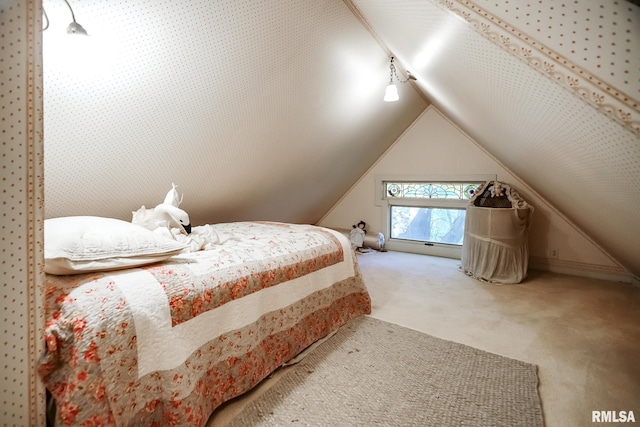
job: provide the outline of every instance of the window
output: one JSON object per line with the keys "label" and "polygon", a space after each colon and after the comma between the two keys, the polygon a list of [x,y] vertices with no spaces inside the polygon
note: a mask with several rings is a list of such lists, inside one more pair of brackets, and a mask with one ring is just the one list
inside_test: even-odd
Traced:
{"label": "window", "polygon": [[454,176],[435,177],[423,176],[405,176],[401,177],[381,176],[376,177],[379,204],[382,208],[383,232],[387,238],[386,246],[389,250],[393,250],[459,258],[463,242],[466,208],[478,188],[486,181],[496,179],[496,175],[474,175]]}
{"label": "window", "polygon": [[[390,204],[390,238],[433,243],[462,245],[464,235],[465,211],[464,207],[429,207],[411,206]],[[430,182],[384,182],[385,194],[388,199],[415,199],[463,201],[468,202],[482,183]]]}
{"label": "window", "polygon": [[470,200],[482,182],[468,183],[444,182],[384,182],[387,197],[394,198],[408,198],[439,199]]}
{"label": "window", "polygon": [[465,215],[466,210],[457,208],[452,209],[446,208],[428,208],[401,206],[397,206],[391,205],[391,229],[390,238],[435,243],[462,245],[464,234]]}

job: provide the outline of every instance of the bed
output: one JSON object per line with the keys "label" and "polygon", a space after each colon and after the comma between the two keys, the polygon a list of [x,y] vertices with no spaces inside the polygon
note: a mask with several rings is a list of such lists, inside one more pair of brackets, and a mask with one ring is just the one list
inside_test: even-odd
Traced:
{"label": "bed", "polygon": [[[314,342],[328,335],[353,318],[370,313],[371,303],[348,239],[341,233],[317,226],[266,222],[237,222],[194,227],[190,242],[183,242],[165,254],[135,254],[133,263],[127,258],[96,261],[95,251],[100,251],[104,244],[84,245],[82,252],[94,252],[94,259],[77,259],[73,270],[51,265],[46,276],[46,350],[39,363],[38,371],[55,403],[56,425],[202,426],[218,406],[250,389]],[[47,254],[47,227],[45,223],[45,259],[61,261],[55,255]],[[202,238],[193,246],[193,236]]]}

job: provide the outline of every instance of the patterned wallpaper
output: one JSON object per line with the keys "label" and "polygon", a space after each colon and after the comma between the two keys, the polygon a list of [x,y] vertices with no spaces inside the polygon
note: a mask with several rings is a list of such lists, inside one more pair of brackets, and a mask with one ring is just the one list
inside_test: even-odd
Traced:
{"label": "patterned wallpaper", "polygon": [[461,16],[487,37],[519,57],[541,72],[564,86],[603,112],[640,135],[640,8],[622,1],[588,0],[578,0],[562,2],[546,1],[526,2],[510,0],[498,2],[489,0],[467,1],[456,1],[441,0],[440,4]]}
{"label": "patterned wallpaper", "polygon": [[588,71],[612,86],[636,99],[640,99],[640,8],[624,1],[599,1],[587,0],[552,2],[507,0],[499,2],[487,0],[476,0],[475,3],[503,21],[511,27],[518,28],[519,37],[533,37],[554,50],[558,55],[574,65]]}
{"label": "patterned wallpaper", "polygon": [[[638,109],[638,60],[640,39],[637,6],[624,2],[598,0],[563,2],[547,0],[528,2],[413,0],[353,0],[354,4],[377,35],[396,56],[401,64],[418,78],[415,84],[425,92],[433,104],[496,159],[552,205],[559,216],[564,218],[636,276],[640,270],[640,241],[629,236],[640,235],[640,223],[636,220],[640,196],[634,187],[640,179],[640,115]],[[576,246],[562,252],[561,261],[590,262]],[[602,63],[604,46],[608,46],[606,56],[618,58],[606,71]],[[598,10],[598,23],[591,26],[593,10]],[[595,35],[595,47],[591,34],[600,24],[603,30]],[[611,220],[610,208],[615,210],[615,221]],[[628,76],[619,80],[609,79],[613,76]]]}
{"label": "patterned wallpaper", "polygon": [[70,20],[69,11],[62,0],[43,0],[51,25],[44,33],[46,218],[67,215],[100,215],[130,220],[132,210],[158,205],[174,181],[184,196],[184,207],[195,224],[248,219],[262,219],[314,223],[427,105],[420,95],[406,86],[403,103],[392,106],[382,101],[380,93],[388,80],[387,57],[341,0],[306,1],[160,0],[149,2],[125,0],[86,0],[73,2],[76,19],[89,31],[89,37],[69,37],[65,30]]}
{"label": "patterned wallpaper", "polygon": [[2,1],[0,10],[0,120],[2,124],[0,136],[0,154],[2,161],[0,172],[2,199],[0,206],[0,266],[1,288],[0,313],[1,319],[0,382],[0,422],[7,426],[44,426],[44,389],[34,371],[36,361],[43,349],[42,272],[43,200],[43,120],[40,5],[39,1]]}
{"label": "patterned wallpaper", "polygon": [[[199,191],[205,176],[216,191],[205,207],[224,210],[229,192],[217,191],[253,179],[250,190],[234,190],[241,199],[269,200],[288,208],[288,194],[296,194],[302,204],[333,196],[324,190],[327,179],[335,186],[359,174],[336,176],[335,165],[348,169],[355,158],[373,162],[383,150],[383,142],[393,140],[425,106],[424,100],[410,91],[403,94],[403,103],[392,106],[379,103],[378,81],[386,82],[388,71],[386,56],[339,2],[297,2],[121,2],[95,0],[77,3],[77,18],[92,34],[93,45],[64,50],[49,58],[51,69],[49,108],[55,172],[50,183],[58,212],[67,212],[69,200],[73,210],[102,209],[96,201],[122,198],[123,190],[131,196],[120,202],[118,213],[142,204],[141,194],[154,201],[163,197],[170,175],[141,180],[160,171],[172,170],[190,183],[189,190]],[[628,138],[625,128],[638,135],[639,63],[639,9],[628,2],[599,0],[547,1],[438,1],[495,43],[623,126],[613,129],[606,124],[582,139],[582,129],[592,124],[568,119],[566,130],[544,129],[553,145],[511,139],[493,151],[517,159],[561,159],[561,170],[569,176],[602,163],[602,173],[616,172],[603,183],[597,175],[564,187],[597,190],[609,204],[601,215],[606,221],[610,209],[617,209],[623,225],[637,221],[637,197],[627,190],[635,185],[639,169],[637,139]],[[3,422],[9,425],[43,425],[43,389],[31,369],[41,349],[41,258],[44,180],[41,39],[40,1],[5,0],[0,5],[0,94],[2,198],[0,224],[2,292],[2,383],[11,385],[0,390]],[[45,1],[52,25],[46,37],[67,26],[70,19],[62,1]],[[300,175],[296,186],[282,190],[286,179],[273,178],[276,169],[290,168]],[[256,180],[274,184],[267,199],[254,189]],[[540,119],[564,105],[545,95],[550,109],[537,113]],[[140,161],[151,149],[158,160],[147,170]],[[108,194],[91,194],[99,182],[109,182]],[[533,158],[508,147],[534,147]],[[410,1],[384,1],[390,11]],[[100,53],[91,61],[77,61],[93,51]],[[99,36],[100,29],[110,29],[109,42]],[[245,215],[253,206],[239,205],[235,209]],[[196,33],[188,24],[195,21],[203,23]],[[488,89],[510,88],[509,81]],[[161,97],[157,87],[165,88],[169,98]],[[102,122],[103,118],[118,116],[122,120]],[[166,109],[148,108],[149,104],[170,106]],[[243,143],[268,139],[270,144]],[[508,99],[503,111],[514,111]],[[250,128],[237,126],[253,119]],[[132,146],[137,137],[147,143]],[[476,107],[480,122],[485,111]],[[211,59],[200,62],[202,51]],[[307,168],[299,161],[312,158]],[[204,132],[201,138],[192,138],[195,132]],[[123,149],[114,153],[112,142]],[[411,26],[414,12],[405,23]],[[184,119],[175,121],[177,111]],[[553,162],[539,162],[544,168]]]}

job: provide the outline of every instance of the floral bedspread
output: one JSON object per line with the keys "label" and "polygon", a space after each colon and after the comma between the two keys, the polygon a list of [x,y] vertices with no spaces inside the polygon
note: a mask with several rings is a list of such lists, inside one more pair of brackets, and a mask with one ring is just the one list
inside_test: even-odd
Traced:
{"label": "floral bedspread", "polygon": [[46,351],[39,364],[39,373],[56,402],[56,425],[97,426],[101,425],[202,426],[219,405],[251,388],[273,371],[309,345],[353,318],[370,312],[370,300],[348,240],[340,233],[315,226],[259,222],[243,222],[209,225],[220,240],[206,250],[178,255],[163,263],[136,269],[72,276],[46,276]]}

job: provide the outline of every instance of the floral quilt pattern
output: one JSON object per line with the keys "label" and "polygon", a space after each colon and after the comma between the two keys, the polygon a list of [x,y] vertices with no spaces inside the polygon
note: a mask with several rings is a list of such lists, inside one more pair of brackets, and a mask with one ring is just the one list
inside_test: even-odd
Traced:
{"label": "floral quilt pattern", "polygon": [[189,327],[191,320],[234,301],[268,288],[278,289],[293,280],[341,263],[353,264],[353,275],[325,284],[292,303],[262,312],[255,320],[230,330],[220,330],[211,324],[210,337],[176,367],[138,375],[138,334],[132,312],[136,307],[130,304],[118,281],[127,277],[126,271],[111,275],[101,273],[72,276],[46,276],[46,350],[37,369],[56,403],[56,426],[144,425],[153,426],[202,426],[219,405],[251,388],[273,371],[308,346],[353,318],[370,312],[370,299],[346,238],[319,227],[275,223],[247,222],[215,225],[217,233],[231,238],[213,249],[177,256],[167,262],[144,268],[164,290],[166,298],[157,304],[168,304],[172,326]]}

